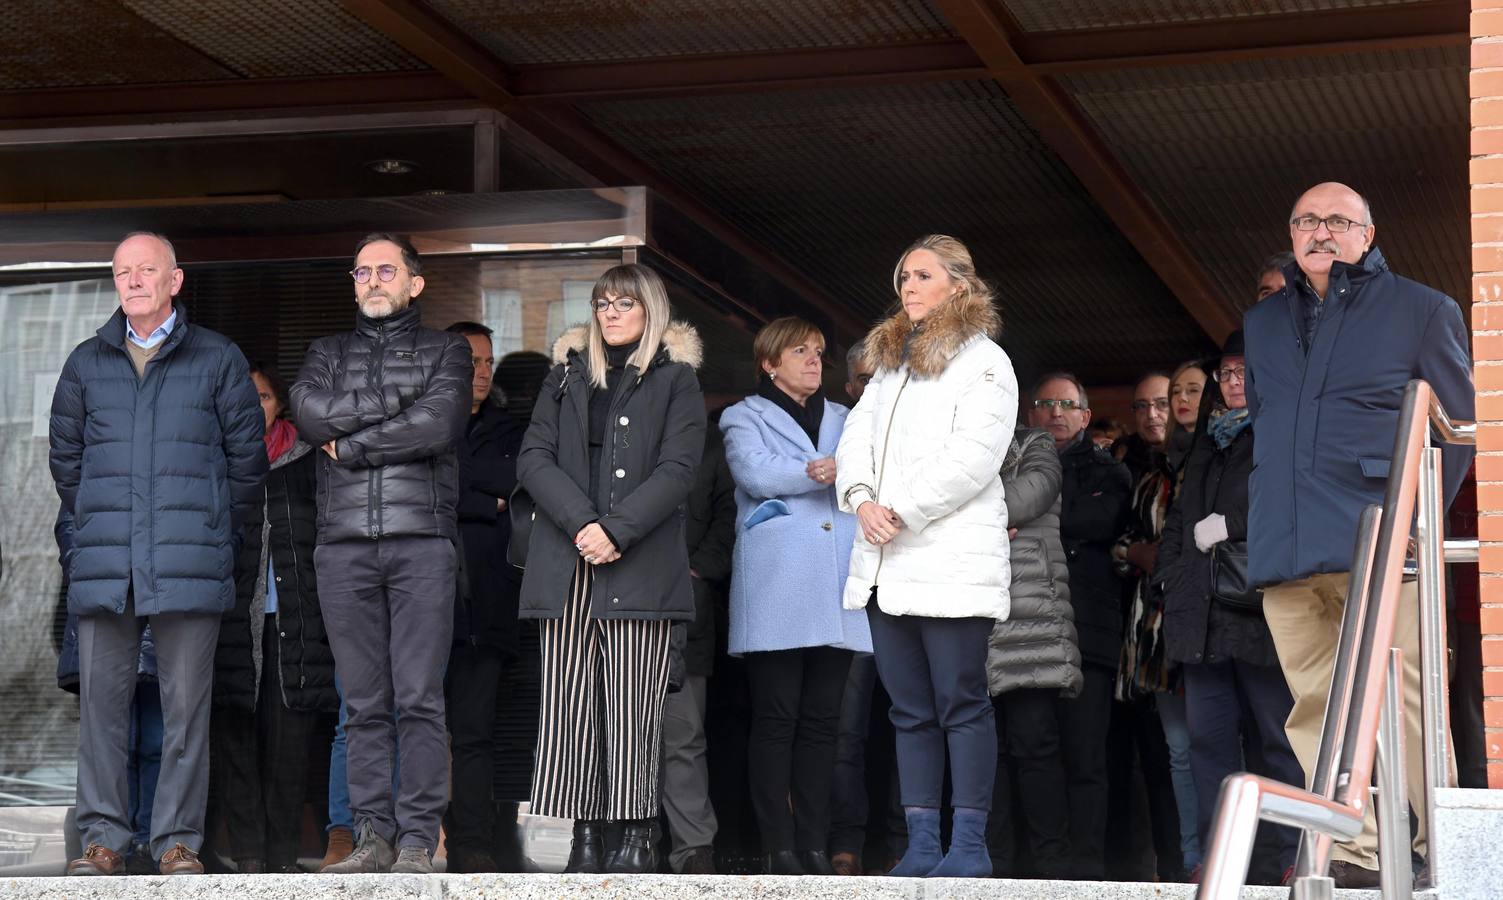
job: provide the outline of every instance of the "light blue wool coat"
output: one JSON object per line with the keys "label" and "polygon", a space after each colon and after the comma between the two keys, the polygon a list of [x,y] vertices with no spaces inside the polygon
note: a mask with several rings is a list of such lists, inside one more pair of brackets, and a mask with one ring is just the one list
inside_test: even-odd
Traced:
{"label": "light blue wool coat", "polygon": [[726,409],[721,416],[727,459],[736,486],[737,520],[730,602],[729,651],[732,655],[826,645],[866,652],[872,649],[866,612],[841,609],[841,599],[856,531],[855,516],[838,511],[834,487],[814,481],[805,472],[809,461],[834,456],[849,409],[826,400],[817,449],[793,418],[764,397],[752,396]]}

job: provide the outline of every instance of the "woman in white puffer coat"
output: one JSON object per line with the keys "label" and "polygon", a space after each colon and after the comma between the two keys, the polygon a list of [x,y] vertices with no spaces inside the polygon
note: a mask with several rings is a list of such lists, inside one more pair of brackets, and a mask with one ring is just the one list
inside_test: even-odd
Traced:
{"label": "woman in white puffer coat", "polygon": [[[968,249],[953,237],[931,234],[905,251],[893,275],[902,310],[876,327],[864,341],[876,373],[848,420],[837,452],[837,492],[842,508],[857,514],[858,530],[844,593],[846,609],[867,608],[878,672],[892,699],[901,793],[909,830],[908,851],[890,875],[983,878],[992,872],[984,834],[996,769],[997,741],[986,676],[987,642],[994,623],[1008,616],[1010,573],[1007,516],[1000,471],[1013,434],[1018,402],[1017,382],[1009,358],[993,340],[1001,327],[990,289],[977,276]],[[939,820],[947,748],[952,776],[953,830],[949,852],[941,856]]]}

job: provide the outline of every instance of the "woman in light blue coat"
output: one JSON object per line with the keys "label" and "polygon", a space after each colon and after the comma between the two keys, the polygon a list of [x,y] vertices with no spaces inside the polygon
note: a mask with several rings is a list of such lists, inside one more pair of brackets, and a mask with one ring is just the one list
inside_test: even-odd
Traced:
{"label": "woman in light blue coat", "polygon": [[835,455],[848,409],[825,399],[821,391],[824,339],[818,328],[806,321],[788,316],[770,323],[757,334],[753,349],[761,375],[758,393],[725,410],[721,418],[728,463],[736,485],[737,523],[730,605],[729,652],[745,658],[753,708],[749,758],[750,787],[769,874],[835,874],[826,851],[831,817],[830,795],[841,700],[853,652],[871,652],[868,624],[861,612],[841,609],[841,597],[855,534],[855,517],[837,509]]}

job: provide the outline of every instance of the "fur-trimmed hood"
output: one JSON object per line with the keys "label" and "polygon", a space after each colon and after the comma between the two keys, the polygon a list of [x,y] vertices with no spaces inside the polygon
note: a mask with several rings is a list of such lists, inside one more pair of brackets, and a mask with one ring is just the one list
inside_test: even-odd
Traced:
{"label": "fur-trimmed hood", "polygon": [[[1001,316],[993,304],[972,294],[942,304],[926,318],[918,334],[913,337],[907,362],[911,371],[921,377],[935,377],[942,373],[957,353],[979,335],[995,340],[1001,331]],[[903,362],[904,345],[914,327],[905,310],[900,309],[895,315],[878,324],[865,338],[865,357],[874,368],[898,369]]]}
{"label": "fur-trimmed hood", "polygon": [[[684,363],[696,370],[702,365],[703,355],[702,340],[692,325],[682,321],[671,321],[665,330],[660,347],[653,364],[660,365],[666,362]],[[555,342],[552,349],[552,360],[556,365],[567,362],[571,353],[584,357],[586,353],[588,337],[588,325],[576,325],[563,332]]]}

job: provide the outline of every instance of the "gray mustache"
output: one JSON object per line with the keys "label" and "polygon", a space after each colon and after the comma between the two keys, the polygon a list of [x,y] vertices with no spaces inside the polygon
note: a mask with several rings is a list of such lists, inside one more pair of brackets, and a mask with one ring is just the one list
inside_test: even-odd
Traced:
{"label": "gray mustache", "polygon": [[1335,253],[1339,252],[1339,246],[1335,241],[1327,240],[1318,240],[1310,242],[1307,246],[1306,253],[1321,252],[1326,252]]}

